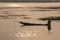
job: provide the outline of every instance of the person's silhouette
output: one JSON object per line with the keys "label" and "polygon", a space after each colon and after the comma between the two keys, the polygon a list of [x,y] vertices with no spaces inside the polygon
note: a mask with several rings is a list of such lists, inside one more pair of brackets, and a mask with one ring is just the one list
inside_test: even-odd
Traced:
{"label": "person's silhouette", "polygon": [[47,27],[49,32],[51,29],[51,20],[48,20],[48,26]]}

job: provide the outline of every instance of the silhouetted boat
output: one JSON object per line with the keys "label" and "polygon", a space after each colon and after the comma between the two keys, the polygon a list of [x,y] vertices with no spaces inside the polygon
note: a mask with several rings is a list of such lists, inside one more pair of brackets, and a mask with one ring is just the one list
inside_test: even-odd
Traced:
{"label": "silhouetted boat", "polygon": [[32,23],[22,22],[18,22],[24,25],[21,26],[42,26],[40,25],[44,26],[47,26],[47,24],[40,24]]}
{"label": "silhouetted boat", "polygon": [[52,30],[51,29],[51,21],[49,19],[47,24],[40,24],[32,23],[22,22],[18,22],[21,23],[23,27],[26,26],[47,26],[48,31]]}

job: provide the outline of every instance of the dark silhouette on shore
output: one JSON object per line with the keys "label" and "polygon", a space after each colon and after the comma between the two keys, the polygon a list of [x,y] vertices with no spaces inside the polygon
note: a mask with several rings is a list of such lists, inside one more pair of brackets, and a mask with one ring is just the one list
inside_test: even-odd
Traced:
{"label": "dark silhouette on shore", "polygon": [[51,29],[51,21],[49,19],[47,24],[40,24],[32,23],[22,22],[18,22],[22,24],[22,27],[27,26],[47,26],[48,31],[52,30]]}
{"label": "dark silhouette on shore", "polygon": [[18,22],[24,25],[21,26],[42,26],[40,25],[44,26],[47,26],[47,24],[38,24],[32,23],[22,22]]}
{"label": "dark silhouette on shore", "polygon": [[48,28],[47,26],[49,33],[51,29],[51,20],[48,20]]}

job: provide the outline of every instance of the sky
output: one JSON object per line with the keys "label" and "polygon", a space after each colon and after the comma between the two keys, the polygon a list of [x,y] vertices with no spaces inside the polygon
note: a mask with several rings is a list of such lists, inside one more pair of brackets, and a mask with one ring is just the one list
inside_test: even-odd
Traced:
{"label": "sky", "polygon": [[60,0],[0,0],[0,2],[60,2]]}

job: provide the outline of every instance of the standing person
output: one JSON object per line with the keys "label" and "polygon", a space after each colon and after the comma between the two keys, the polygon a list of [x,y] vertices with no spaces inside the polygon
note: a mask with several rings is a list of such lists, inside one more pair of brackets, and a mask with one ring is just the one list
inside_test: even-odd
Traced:
{"label": "standing person", "polygon": [[51,20],[49,18],[48,23],[48,28],[47,26],[49,33],[51,29]]}

